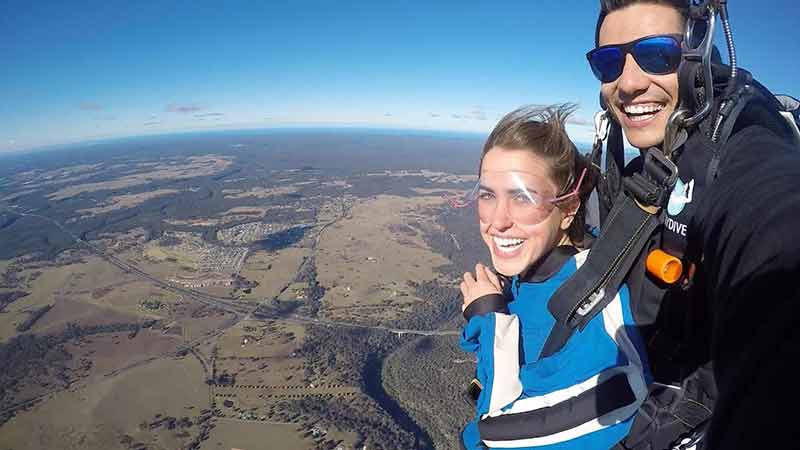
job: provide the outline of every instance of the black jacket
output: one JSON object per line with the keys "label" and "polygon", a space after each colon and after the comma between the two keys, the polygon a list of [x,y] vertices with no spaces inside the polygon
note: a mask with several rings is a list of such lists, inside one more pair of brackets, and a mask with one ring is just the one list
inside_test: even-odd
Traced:
{"label": "black jacket", "polygon": [[[677,166],[683,187],[661,233],[650,244],[687,257],[696,263],[696,272],[689,285],[668,289],[646,275],[643,262],[635,265],[626,281],[635,300],[634,311],[638,323],[646,324],[643,333],[648,341],[651,364],[656,380],[664,383],[703,379],[712,365],[718,393],[711,386],[691,388],[700,401],[710,403],[717,397],[706,445],[713,449],[800,448],[800,427],[795,426],[796,411],[800,408],[800,392],[795,385],[796,372],[790,368],[800,358],[800,151],[779,135],[775,116],[757,105],[748,108],[725,146],[717,179],[707,185],[706,177],[712,146],[702,131],[696,131],[685,144]],[[682,417],[669,418],[677,423]]]}
{"label": "black jacket", "polygon": [[719,177],[701,201],[691,227],[700,239],[705,271],[704,295],[713,314],[711,330],[711,352],[719,395],[712,422],[710,445],[715,449],[800,447],[800,429],[795,424],[796,411],[800,406],[800,393],[795,385],[796,373],[789,368],[800,358],[800,152],[762,126],[750,126],[739,131],[731,137],[721,165]]}

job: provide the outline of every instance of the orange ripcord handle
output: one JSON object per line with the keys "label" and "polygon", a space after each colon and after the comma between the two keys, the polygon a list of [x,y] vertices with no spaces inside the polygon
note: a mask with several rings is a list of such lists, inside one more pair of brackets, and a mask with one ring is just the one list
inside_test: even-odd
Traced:
{"label": "orange ripcord handle", "polygon": [[679,280],[683,273],[683,265],[680,259],[667,253],[660,249],[654,249],[648,256],[646,260],[646,267],[649,273],[660,280],[668,284],[673,284]]}

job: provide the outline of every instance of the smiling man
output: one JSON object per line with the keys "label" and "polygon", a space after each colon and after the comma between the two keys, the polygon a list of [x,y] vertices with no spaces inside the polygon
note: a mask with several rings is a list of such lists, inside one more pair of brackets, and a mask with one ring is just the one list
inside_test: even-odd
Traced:
{"label": "smiling man", "polygon": [[[601,92],[609,110],[622,126],[631,145],[644,150],[660,144],[663,140],[668,118],[675,109],[678,98],[678,78],[675,72],[680,54],[680,41],[686,20],[679,10],[664,4],[655,2],[636,4],[615,10],[604,19],[599,34],[599,47],[595,52],[595,58],[619,48],[615,44],[628,43],[624,57],[624,64],[606,74],[600,74],[605,78],[601,88]],[[664,55],[671,51],[675,52],[657,67],[657,71],[645,71],[636,60],[636,55],[641,54],[650,59],[655,57],[652,53]],[[640,61],[647,68],[648,61]]]}
{"label": "smiling man", "polygon": [[[800,152],[790,124],[779,113],[782,105],[741,70],[736,79],[728,66],[713,64],[714,88],[704,85],[702,76],[679,76],[687,47],[686,25],[692,13],[689,0],[602,0],[596,33],[596,47],[586,54],[593,72],[600,82],[602,100],[615,129],[622,131],[630,144],[643,153],[619,172],[629,181],[648,170],[643,161],[648,153],[671,156],[677,174],[665,199],[655,207],[662,210],[659,223],[644,249],[658,248],[678,258],[687,269],[679,282],[669,285],[645,270],[648,253],[643,250],[624,279],[630,288],[634,314],[648,344],[648,354],[656,381],[630,435],[620,446],[627,449],[693,448],[733,449],[797,447],[799,435],[793,421],[800,396],[786,364],[800,358],[800,240],[795,236],[800,226]],[[627,189],[611,206],[619,207],[624,198],[638,198],[626,180]],[[676,110],[699,118],[695,121],[671,119]],[[701,110],[710,91],[718,94],[706,112]],[[721,11],[726,18],[725,2],[715,1],[709,11]]]}

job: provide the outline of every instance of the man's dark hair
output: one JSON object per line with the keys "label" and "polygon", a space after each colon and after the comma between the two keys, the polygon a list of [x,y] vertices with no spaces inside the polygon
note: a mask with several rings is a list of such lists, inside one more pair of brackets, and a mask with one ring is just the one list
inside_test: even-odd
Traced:
{"label": "man's dark hair", "polygon": [[654,4],[667,6],[673,8],[680,13],[684,20],[688,19],[689,15],[689,0],[600,0],[600,11],[596,25],[595,40],[595,46],[599,46],[599,35],[602,22],[609,13],[628,7],[635,4]]}

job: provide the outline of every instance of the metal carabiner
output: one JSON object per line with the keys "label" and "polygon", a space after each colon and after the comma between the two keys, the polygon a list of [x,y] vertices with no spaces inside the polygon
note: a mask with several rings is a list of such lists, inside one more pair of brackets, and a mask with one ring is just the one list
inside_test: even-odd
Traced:
{"label": "metal carabiner", "polygon": [[602,110],[595,113],[594,118],[595,144],[600,142],[604,142],[608,136],[610,128],[610,122],[607,111]]}

